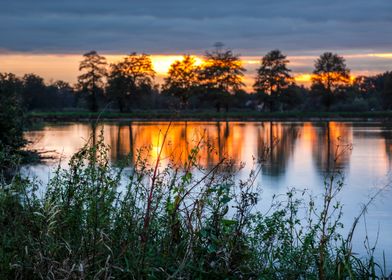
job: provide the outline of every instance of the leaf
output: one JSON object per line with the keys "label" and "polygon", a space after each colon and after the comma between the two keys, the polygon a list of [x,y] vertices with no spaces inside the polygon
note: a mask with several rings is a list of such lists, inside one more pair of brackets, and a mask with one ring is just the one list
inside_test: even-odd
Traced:
{"label": "leaf", "polygon": [[237,223],[237,221],[233,220],[226,219],[222,219],[222,224],[225,226],[229,226],[236,225]]}

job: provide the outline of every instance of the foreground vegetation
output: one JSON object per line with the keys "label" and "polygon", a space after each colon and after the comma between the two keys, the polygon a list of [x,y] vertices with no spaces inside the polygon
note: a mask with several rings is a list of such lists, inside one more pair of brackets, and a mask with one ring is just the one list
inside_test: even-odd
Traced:
{"label": "foreground vegetation", "polygon": [[[133,170],[110,166],[108,158],[108,147],[104,145],[102,136],[96,145],[89,143],[71,158],[68,168],[63,170],[59,168],[46,187],[35,181],[16,176],[10,181],[1,181],[0,191],[0,279],[41,279],[270,279],[377,279],[386,273],[382,266],[375,263],[371,249],[368,256],[358,257],[353,253],[351,241],[355,226],[346,238],[341,235],[342,206],[336,198],[343,185],[336,172],[326,180],[324,196],[318,201],[303,192],[290,191],[283,197],[275,197],[269,211],[264,213],[257,211],[256,205],[260,202],[260,190],[255,182],[260,170],[257,163],[247,179],[238,181],[235,176],[238,167],[233,161],[222,159],[213,169],[205,170],[199,165],[199,150],[204,149],[214,152],[207,142],[201,141],[190,152],[186,161],[180,164],[175,158],[162,159],[159,151],[147,147],[140,149]],[[265,151],[265,157],[270,153],[270,148]],[[165,146],[165,133],[161,142]]]}

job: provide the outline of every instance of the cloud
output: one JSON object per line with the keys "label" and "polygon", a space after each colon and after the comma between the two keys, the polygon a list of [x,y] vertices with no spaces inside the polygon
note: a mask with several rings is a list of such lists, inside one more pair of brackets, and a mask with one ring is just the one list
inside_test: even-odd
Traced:
{"label": "cloud", "polygon": [[257,0],[200,0],[196,1],[178,0],[157,1],[153,0],[138,1],[134,0],[69,0],[65,1],[43,0],[0,0],[0,48],[10,51],[68,53],[78,53],[93,49],[105,52],[122,53],[132,51],[142,51],[152,53],[169,53],[200,52],[211,47],[214,42],[220,41],[244,54],[258,55],[274,48],[279,48],[288,53],[296,53],[328,50],[351,51],[349,50],[387,52],[392,50],[392,1],[388,0],[332,0],[328,1],[308,0],[277,0],[273,1]]}

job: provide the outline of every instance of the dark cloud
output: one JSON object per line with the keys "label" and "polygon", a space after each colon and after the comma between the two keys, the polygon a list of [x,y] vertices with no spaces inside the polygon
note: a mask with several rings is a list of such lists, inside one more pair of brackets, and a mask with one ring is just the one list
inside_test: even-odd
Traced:
{"label": "dark cloud", "polygon": [[220,41],[242,53],[259,54],[273,48],[279,48],[289,53],[297,53],[302,51],[327,50],[392,51],[392,0],[321,0],[241,0],[200,0],[196,1],[176,0],[159,1],[155,0],[89,0],[69,0],[60,2],[55,0],[0,0],[0,49],[12,51],[41,52],[80,52],[91,49],[109,52],[127,52],[132,50],[157,53],[198,52],[210,47],[215,41]]}

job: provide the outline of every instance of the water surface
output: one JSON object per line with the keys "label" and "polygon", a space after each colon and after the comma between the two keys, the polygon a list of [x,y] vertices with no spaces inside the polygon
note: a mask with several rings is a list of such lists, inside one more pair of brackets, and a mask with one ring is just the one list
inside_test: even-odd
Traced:
{"label": "water surface", "polygon": [[[388,183],[392,159],[392,125],[385,123],[312,122],[174,122],[169,129],[166,144],[162,146],[163,134],[168,126],[168,122],[130,122],[126,123],[107,123],[96,126],[85,123],[45,124],[41,129],[26,132],[26,138],[32,142],[31,147],[43,151],[57,158],[38,165],[26,167],[24,173],[36,176],[45,183],[50,176],[50,172],[60,162],[65,167],[69,157],[88,141],[96,141],[102,128],[106,144],[110,145],[110,159],[115,164],[129,154],[134,159],[140,147],[150,147],[153,161],[161,148],[163,158],[175,157],[179,161],[185,160],[189,151],[202,139],[206,139],[213,150],[202,149],[200,153],[200,163],[206,168],[211,168],[223,158],[230,158],[236,161],[238,166],[242,161],[246,166],[238,176],[243,176],[250,171],[256,159],[263,158],[263,168],[256,182],[261,186],[263,199],[260,208],[268,204],[273,194],[285,193],[289,188],[307,189],[314,194],[320,194],[323,190],[325,176],[335,167],[343,173],[345,185],[340,197],[344,205],[344,222],[348,230],[354,218],[359,214],[362,204],[367,202],[370,196]],[[365,251],[362,245],[366,232],[373,243],[378,240],[378,256],[383,249],[391,263],[392,261],[392,203],[392,195],[390,191],[384,191],[370,207],[366,217],[366,231],[362,220],[355,239],[355,249],[362,255]],[[351,145],[353,150],[342,153],[336,158],[336,150],[341,151]],[[273,151],[266,157],[265,150],[273,145]]]}

